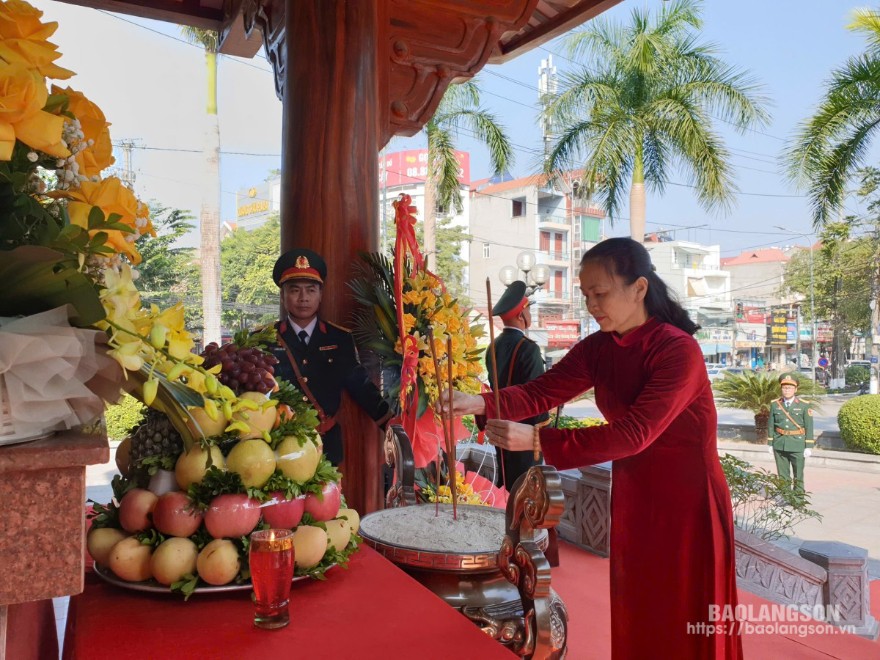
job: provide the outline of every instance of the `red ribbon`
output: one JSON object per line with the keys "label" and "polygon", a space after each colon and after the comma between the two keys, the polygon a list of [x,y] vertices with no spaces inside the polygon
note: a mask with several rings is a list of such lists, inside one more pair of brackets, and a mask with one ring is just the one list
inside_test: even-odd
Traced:
{"label": "red ribbon", "polygon": [[[404,324],[403,282],[406,271],[406,263],[407,251],[411,256],[414,270],[424,269],[424,261],[419,248],[415,232],[416,219],[415,215],[417,208],[412,205],[411,196],[402,193],[393,203],[395,211],[396,240],[395,245],[394,289],[399,337],[401,343],[402,359],[400,390],[400,406],[404,429],[414,444],[416,440],[416,413],[418,406],[418,356],[419,352],[416,339],[407,333]],[[411,395],[406,396],[411,385],[413,389]]]}

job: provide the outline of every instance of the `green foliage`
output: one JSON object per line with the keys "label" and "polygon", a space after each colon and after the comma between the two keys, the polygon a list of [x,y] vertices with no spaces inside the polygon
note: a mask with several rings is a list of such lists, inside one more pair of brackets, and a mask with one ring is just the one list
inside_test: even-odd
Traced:
{"label": "green foliage", "polygon": [[810,508],[808,494],[802,494],[791,488],[788,480],[760,468],[754,468],[751,464],[726,453],[720,459],[731,495],[735,526],[769,541],[789,536],[793,527],[798,523],[809,518],[821,519],[821,515]]}
{"label": "green foliage", "polygon": [[201,284],[194,248],[180,247],[179,243],[195,226],[194,217],[187,211],[168,208],[155,201],[150,201],[151,219],[158,235],[138,246],[143,259],[137,268],[139,275],[137,282],[144,304],[155,304],[164,309],[172,306],[181,300],[184,304],[186,324],[189,329],[200,328],[202,315]]}
{"label": "green foliage", "polygon": [[568,429],[585,428],[602,425],[606,423],[602,418],[577,418],[565,415],[559,417],[558,422],[551,417],[551,426],[562,429]]}
{"label": "green foliage", "polygon": [[264,224],[252,231],[236,230],[223,240],[221,247],[221,284],[224,310],[222,315],[224,326],[246,328],[271,323],[277,319],[279,310],[279,291],[272,278],[272,270],[277,259],[280,241],[280,220],[277,213]]}
{"label": "green foliage", "polygon": [[856,451],[880,455],[880,395],[862,395],[845,402],[838,413],[838,420],[841,436],[847,448]]}
{"label": "green foliage", "polygon": [[[784,279],[785,285],[780,292],[784,297],[794,293],[802,297],[801,311],[804,323],[811,323],[811,307],[817,321],[827,319],[831,321],[835,331],[851,338],[855,332],[864,330],[870,326],[870,280],[864,275],[874,270],[873,262],[877,248],[877,240],[868,235],[857,237],[851,236],[857,225],[853,217],[845,221],[826,224],[818,237],[821,248],[797,250],[785,266]],[[842,362],[842,355],[834,356],[836,362]],[[844,339],[843,344],[849,343]]]}
{"label": "green foliage", "polygon": [[767,372],[744,371],[738,374],[726,372],[723,377],[714,381],[713,386],[716,404],[722,407],[750,410],[754,415],[768,414],[772,401],[780,397],[781,393],[777,375]]}
{"label": "green foliage", "polygon": [[[744,371],[738,374],[726,372],[723,377],[713,382],[716,404],[722,407],[748,410],[755,414],[769,414],[770,404],[781,396],[781,390],[778,380],[781,373],[769,372]],[[802,378],[795,374],[795,378],[799,383],[797,397],[811,403],[814,395],[824,393],[824,389],[808,378]]]}
{"label": "green foliage", "polygon": [[441,278],[452,296],[458,299],[463,306],[470,306],[471,302],[467,294],[464,277],[467,264],[461,255],[462,243],[471,240],[470,236],[462,226],[452,225],[450,218],[441,218],[436,222],[436,256],[432,270]]}
{"label": "green foliage", "polygon": [[869,147],[880,117],[880,12],[872,7],[853,11],[853,22],[846,28],[865,35],[867,43],[864,52],[850,57],[832,72],[825,86],[825,93],[813,115],[799,125],[797,135],[785,154],[791,179],[807,189],[815,227],[822,226],[836,216],[836,211],[842,207],[850,178],[869,156]]}
{"label": "green foliage", "polygon": [[426,214],[436,206],[454,210],[458,213],[462,212],[461,192],[458,178],[459,164],[455,154],[455,138],[462,128],[488,148],[491,166],[495,174],[499,174],[512,165],[514,158],[513,149],[503,127],[495,116],[480,106],[479,84],[477,80],[470,80],[462,83],[450,85],[431,119],[425,124],[428,146],[428,185],[436,195],[435,199],[426,191]]}
{"label": "green foliage", "polygon": [[[628,26],[600,18],[589,22],[585,28],[571,34],[567,43],[570,56],[583,59],[585,65],[562,77],[559,95],[551,104],[548,112],[559,136],[544,166],[549,175],[583,167],[582,195],[593,196],[615,221],[632,184],[644,184],[662,194],[673,171],[686,172],[700,204],[706,209],[730,207],[735,193],[728,153],[719,134],[713,130],[713,117],[742,132],[767,120],[765,101],[746,73],[731,66],[718,57],[716,47],[697,41],[702,23],[698,2],[689,0],[664,3],[656,15],[634,7]],[[645,215],[643,202],[630,215]]]}
{"label": "green foliage", "polygon": [[870,371],[866,366],[854,365],[846,368],[845,375],[845,381],[847,385],[861,385],[870,381]]}
{"label": "green foliage", "polygon": [[107,405],[104,414],[108,437],[115,440],[123,440],[134,427],[142,421],[146,408],[141,401],[127,394],[119,403]]}

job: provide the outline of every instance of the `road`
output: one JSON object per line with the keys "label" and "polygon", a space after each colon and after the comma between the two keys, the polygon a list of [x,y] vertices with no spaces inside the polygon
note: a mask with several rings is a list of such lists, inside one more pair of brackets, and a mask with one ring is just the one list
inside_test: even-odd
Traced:
{"label": "road", "polygon": [[[837,421],[837,415],[843,403],[854,397],[854,393],[841,395],[827,395],[820,398],[814,413],[814,430],[839,432]],[[718,425],[754,425],[754,415],[750,411],[737,409],[718,408]],[[591,398],[572,403],[566,404],[563,414],[579,418],[584,417],[602,417]]]}

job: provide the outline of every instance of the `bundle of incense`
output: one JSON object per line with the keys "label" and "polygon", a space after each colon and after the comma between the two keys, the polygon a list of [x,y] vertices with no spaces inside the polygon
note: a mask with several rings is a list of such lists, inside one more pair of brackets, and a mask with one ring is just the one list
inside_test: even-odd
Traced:
{"label": "bundle of incense", "polygon": [[[444,414],[443,405],[439,406],[438,412],[440,416],[447,456],[447,464],[453,508],[453,517],[457,520],[457,495],[455,461],[455,452],[451,405],[452,399],[452,371],[451,348],[451,335],[448,341],[448,350],[447,354],[449,381],[448,385],[449,391],[449,410]],[[434,347],[433,329],[428,327],[428,343],[438,389],[438,395],[442,393],[442,376]],[[438,450],[438,480],[437,501],[439,504],[439,486],[440,454]]]}
{"label": "bundle of incense", "polygon": [[451,335],[447,335],[447,363],[448,385],[447,389],[448,395],[448,405],[446,419],[448,430],[446,434],[447,442],[447,458],[450,477],[454,519],[457,519],[457,494],[456,459],[454,425],[453,404],[453,386],[454,372],[452,356],[452,339]]}
{"label": "bundle of incense", "polygon": [[[487,304],[487,314],[490,338],[490,342],[489,349],[491,357],[492,367],[492,379],[495,385],[493,388],[496,418],[501,419],[501,412],[499,386],[495,348],[495,342],[494,323],[492,311],[493,306],[492,299],[490,278],[486,277]],[[506,484],[506,479],[504,467],[504,450],[500,448],[500,468],[502,476],[502,484]]]}
{"label": "bundle of incense", "polygon": [[[493,389],[496,412],[496,417],[502,420],[500,401],[500,390],[497,372],[497,367],[494,338],[494,326],[492,312],[493,305],[492,302],[490,278],[486,278],[488,316],[490,339],[490,348],[492,360],[493,380],[496,385]],[[540,450],[536,435],[533,457],[536,462],[540,460]],[[502,480],[506,485],[506,479],[504,472],[503,450],[501,450],[502,459],[501,464]]]}

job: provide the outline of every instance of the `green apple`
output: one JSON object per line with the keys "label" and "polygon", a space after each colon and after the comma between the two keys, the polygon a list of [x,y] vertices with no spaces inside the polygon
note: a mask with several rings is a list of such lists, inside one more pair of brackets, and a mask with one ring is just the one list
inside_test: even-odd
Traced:
{"label": "green apple", "polygon": [[108,566],[110,552],[115,545],[123,539],[127,538],[128,534],[119,529],[107,527],[103,528],[93,528],[89,532],[87,538],[87,548],[90,555],[96,563],[104,567]]}
{"label": "green apple", "polygon": [[238,550],[232,541],[225,539],[215,539],[207,544],[198,555],[196,565],[199,578],[210,585],[218,586],[227,584],[233,581],[239,573],[241,564]]}
{"label": "green apple", "polygon": [[340,518],[324,522],[326,527],[326,531],[328,538],[328,545],[332,546],[338,551],[344,550],[347,546],[350,540],[352,532],[347,520]]}
{"label": "green apple", "polygon": [[194,542],[187,538],[174,537],[168,539],[159,545],[153,553],[150,562],[150,568],[153,576],[159,583],[168,586],[179,580],[186,574],[195,574],[198,550]]}
{"label": "green apple", "polygon": [[304,440],[301,445],[299,439],[294,436],[289,436],[282,439],[276,448],[278,457],[277,466],[285,476],[299,483],[304,483],[310,480],[315,474],[319,461],[319,453],[314,443],[308,439]]}
{"label": "green apple", "polygon": [[[175,475],[177,483],[181,490],[186,491],[191,483],[201,483],[209,466],[208,463],[209,451],[202,448],[198,445],[194,445],[189,450],[180,455],[175,466]],[[225,460],[218,446],[211,445],[210,450],[211,464],[217,466],[220,470],[225,470]]]}
{"label": "green apple", "polygon": [[274,472],[276,467],[276,460],[274,452],[264,440],[261,438],[240,440],[229,453],[226,459],[227,470],[238,473],[241,477],[243,484],[247,487],[262,488]]}
{"label": "green apple", "polygon": [[133,536],[123,539],[114,545],[109,556],[108,565],[111,571],[122,580],[133,582],[139,582],[152,578],[151,565],[152,546],[141,544],[137,538]]}
{"label": "green apple", "polygon": [[307,525],[300,525],[294,532],[293,536],[294,550],[294,561],[296,566],[302,569],[308,569],[318,564],[326,552],[328,545],[328,534],[319,527]]}

